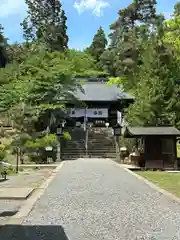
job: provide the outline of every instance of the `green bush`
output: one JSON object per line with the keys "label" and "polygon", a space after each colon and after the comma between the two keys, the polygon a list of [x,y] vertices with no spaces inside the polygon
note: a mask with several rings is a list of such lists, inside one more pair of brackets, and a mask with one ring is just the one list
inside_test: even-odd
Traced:
{"label": "green bush", "polygon": [[30,161],[37,164],[44,163],[46,158],[45,157],[45,156],[37,154],[36,152],[32,152],[34,153],[29,153],[27,154],[29,158]]}
{"label": "green bush", "polygon": [[130,139],[126,138],[125,139],[122,135],[119,140],[119,143],[120,147],[126,147],[129,152],[131,152],[133,148],[136,143],[136,139],[132,138]]}
{"label": "green bush", "polygon": [[64,134],[64,139],[69,140],[71,140],[72,139],[70,134],[68,134],[70,133],[65,131]]}
{"label": "green bush", "polygon": [[56,135],[54,134],[48,134],[44,136],[45,137],[34,139],[36,140],[30,140],[26,141],[25,146],[28,149],[37,149],[35,150],[41,149],[45,149],[45,147],[50,146],[54,147],[54,145],[55,147],[57,142]]}
{"label": "green bush", "polygon": [[3,161],[5,159],[6,155],[6,150],[4,145],[0,145],[0,161]]}
{"label": "green bush", "polygon": [[14,167],[10,166],[8,167],[4,167],[3,170],[5,170],[7,174],[8,175],[12,175],[16,173],[16,171]]}

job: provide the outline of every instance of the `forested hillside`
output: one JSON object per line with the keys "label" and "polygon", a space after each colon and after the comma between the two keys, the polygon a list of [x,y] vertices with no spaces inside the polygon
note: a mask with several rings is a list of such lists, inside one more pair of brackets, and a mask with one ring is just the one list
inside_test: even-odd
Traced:
{"label": "forested hillside", "polygon": [[70,91],[74,91],[79,86],[73,77],[85,76],[84,77],[108,75],[110,83],[122,85],[125,91],[130,92],[135,96],[135,102],[127,111],[125,116],[129,123],[133,125],[151,125],[172,124],[180,128],[180,104],[178,100],[180,93],[180,35],[179,31],[180,27],[180,1],[175,5],[173,15],[167,20],[163,15],[156,12],[156,0],[133,0],[131,4],[125,8],[118,11],[118,15],[114,17],[114,23],[111,24],[108,38],[102,27],[100,26],[92,41],[91,45],[83,51],[68,49],[67,20],[66,14],[59,1],[35,0],[37,1],[25,0],[28,9],[27,16],[21,24],[24,34],[24,43],[19,43],[9,44],[4,33],[3,25],[0,25],[0,101],[1,121],[3,125],[7,116],[13,126],[19,131],[20,135],[26,134],[26,139],[32,140],[32,133],[36,133],[37,129],[37,123],[43,116],[47,110],[57,108],[63,109],[62,97],[66,98]]}

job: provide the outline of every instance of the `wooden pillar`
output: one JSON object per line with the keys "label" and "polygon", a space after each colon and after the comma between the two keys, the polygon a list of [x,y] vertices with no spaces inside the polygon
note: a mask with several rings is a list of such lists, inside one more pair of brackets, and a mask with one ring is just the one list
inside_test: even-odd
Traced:
{"label": "wooden pillar", "polygon": [[173,153],[174,165],[174,169],[177,170],[178,170],[178,165],[177,152],[177,141],[176,137],[174,137],[173,142],[174,149]]}

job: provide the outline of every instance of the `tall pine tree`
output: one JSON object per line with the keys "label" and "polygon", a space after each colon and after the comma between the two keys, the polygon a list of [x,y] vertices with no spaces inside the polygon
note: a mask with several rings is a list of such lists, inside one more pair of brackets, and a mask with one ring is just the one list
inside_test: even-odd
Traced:
{"label": "tall pine tree", "polygon": [[108,42],[107,41],[107,40],[104,30],[100,27],[94,37],[92,43],[88,49],[88,51],[94,58],[99,65],[100,69],[101,68],[100,63],[100,58],[103,53],[105,50]]}
{"label": "tall pine tree", "polygon": [[180,16],[180,1],[179,1],[175,4],[174,9],[174,16],[177,16],[175,17]]}
{"label": "tall pine tree", "polygon": [[64,10],[62,9],[62,5],[59,0],[25,0],[28,7],[28,15],[24,20],[22,24],[24,33],[24,37],[27,42],[29,41],[33,41],[37,40],[42,42],[45,43],[48,48],[52,50],[57,50],[61,51],[67,48],[68,46],[68,41],[66,21],[67,19]]}
{"label": "tall pine tree", "polygon": [[[133,73],[139,61],[139,55],[141,51],[142,43],[148,37],[149,31],[148,31],[154,22],[156,18],[156,0],[134,0],[130,5],[123,9],[120,9],[118,13],[118,19],[111,26],[111,33],[110,37],[111,41],[110,45],[110,49],[108,49],[109,54],[103,54],[103,62],[107,65],[107,60],[106,56],[110,55],[113,56],[113,61],[110,69],[116,69],[115,76],[126,76],[131,79],[133,78]],[[134,81],[132,81],[132,85],[134,85]]]}

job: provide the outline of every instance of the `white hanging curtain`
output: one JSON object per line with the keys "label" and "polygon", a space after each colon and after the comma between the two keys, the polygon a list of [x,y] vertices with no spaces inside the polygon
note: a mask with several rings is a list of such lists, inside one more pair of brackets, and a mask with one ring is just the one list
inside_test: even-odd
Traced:
{"label": "white hanging curtain", "polygon": [[78,118],[82,117],[89,118],[108,118],[108,109],[104,108],[96,108],[98,109],[92,108],[88,108],[86,109],[71,109],[70,112],[70,117]]}
{"label": "white hanging curtain", "polygon": [[90,118],[108,118],[108,109],[104,108],[100,108],[96,109],[94,108],[90,108],[92,109],[87,109],[87,117]]}

